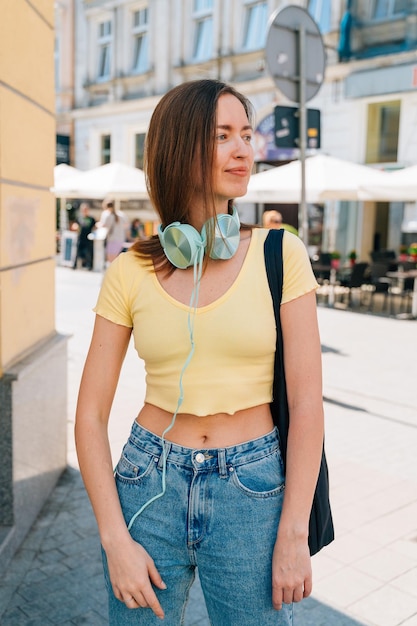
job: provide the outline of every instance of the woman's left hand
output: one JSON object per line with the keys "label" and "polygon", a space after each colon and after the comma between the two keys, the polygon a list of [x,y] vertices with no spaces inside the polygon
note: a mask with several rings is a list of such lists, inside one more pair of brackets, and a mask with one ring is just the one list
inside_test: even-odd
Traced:
{"label": "woman's left hand", "polygon": [[272,596],[273,606],[277,611],[282,608],[283,603],[288,603],[299,602],[310,595],[312,590],[312,577],[311,560],[308,543],[305,538],[291,538],[291,539],[279,537],[276,542],[273,555],[272,570]]}

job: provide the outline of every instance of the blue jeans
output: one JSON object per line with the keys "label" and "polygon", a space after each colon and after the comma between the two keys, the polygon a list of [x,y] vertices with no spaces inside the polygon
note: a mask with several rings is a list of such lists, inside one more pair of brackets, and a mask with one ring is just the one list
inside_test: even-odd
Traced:
{"label": "blue jeans", "polygon": [[[154,589],[165,612],[166,626],[180,626],[183,622],[188,593],[194,579],[194,571],[197,566],[211,624],[215,626],[290,626],[292,622],[292,605],[285,605],[281,612],[272,608],[272,557],[282,506],[284,487],[283,465],[277,433],[275,429],[269,434],[245,443],[221,449],[196,450],[165,442],[167,453],[165,494],[147,507],[135,520],[130,530],[132,537],[148,551],[167,586],[166,590]],[[122,508],[127,525],[144,503],[161,491],[163,466],[161,439],[135,423],[116,469],[115,478]],[[129,609],[113,596],[103,551],[105,576],[109,594],[109,618],[111,626],[155,625],[162,623],[149,608]]]}

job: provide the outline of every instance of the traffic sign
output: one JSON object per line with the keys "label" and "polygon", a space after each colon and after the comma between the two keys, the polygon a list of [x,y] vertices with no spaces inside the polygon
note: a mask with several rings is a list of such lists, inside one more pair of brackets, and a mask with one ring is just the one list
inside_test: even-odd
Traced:
{"label": "traffic sign", "polygon": [[[300,64],[304,62],[305,86],[305,101],[312,99],[319,90],[324,79],[325,65],[325,51],[320,31],[315,21],[306,10],[300,7],[290,5],[272,14],[269,22],[265,54],[269,71],[278,89],[290,100],[294,102],[300,102],[301,74]],[[301,36],[305,37],[305,59],[300,59],[299,49]]]}
{"label": "traffic sign", "polygon": [[325,51],[319,28],[308,12],[300,7],[289,5],[271,15],[268,30],[266,48],[266,60],[269,71],[278,89],[289,99],[299,104],[299,143],[301,167],[301,200],[299,206],[299,233],[305,244],[308,245],[308,224],[306,194],[305,159],[307,144],[307,121],[306,102],[315,96],[324,80],[325,62]]}
{"label": "traffic sign", "polygon": [[[274,109],[275,127],[274,138],[276,146],[282,148],[294,148],[299,147],[300,143],[299,125],[299,107],[277,106]],[[320,110],[316,109],[307,109],[307,127],[306,138],[307,148],[312,149],[319,149],[321,140],[320,127]]]}

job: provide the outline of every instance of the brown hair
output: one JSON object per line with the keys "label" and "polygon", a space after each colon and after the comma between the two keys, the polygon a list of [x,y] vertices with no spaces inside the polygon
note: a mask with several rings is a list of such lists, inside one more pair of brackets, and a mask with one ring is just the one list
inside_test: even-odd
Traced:
{"label": "brown hair", "polygon": [[104,207],[112,213],[114,217],[116,224],[119,220],[119,217],[115,209],[115,206],[113,201],[111,200],[104,200],[103,203],[103,207]]}
{"label": "brown hair", "polygon": [[[145,143],[144,168],[150,199],[160,218],[163,227],[175,221],[190,223],[190,212],[192,199],[198,186],[202,189],[206,204],[205,209],[206,219],[216,216],[215,210],[212,180],[215,146],[216,114],[218,98],[225,94],[233,95],[242,103],[249,121],[252,121],[253,113],[252,106],[246,97],[229,85],[217,80],[206,79],[187,82],[175,87],[162,97],[152,115]],[[157,267],[164,266],[166,260],[157,235],[147,240],[136,243],[133,248],[142,255],[149,255]],[[233,209],[229,201],[229,212]]]}

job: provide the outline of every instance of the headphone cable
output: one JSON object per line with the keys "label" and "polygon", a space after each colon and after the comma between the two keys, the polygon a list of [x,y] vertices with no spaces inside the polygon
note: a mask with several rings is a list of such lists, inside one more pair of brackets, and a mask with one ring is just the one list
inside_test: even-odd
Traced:
{"label": "headphone cable", "polygon": [[128,530],[130,530],[137,517],[152,503],[164,495],[166,490],[167,449],[165,445],[165,435],[173,428],[179,410],[183,402],[184,395],[183,386],[183,376],[191,360],[195,350],[194,331],[195,320],[198,306],[199,294],[203,266],[204,252],[204,245],[199,250],[193,265],[193,287],[190,299],[188,314],[187,318],[191,347],[180,373],[179,384],[179,396],[176,408],[171,421],[167,428],[163,432],[161,436],[162,454],[162,490],[146,502],[131,518],[128,525]]}

